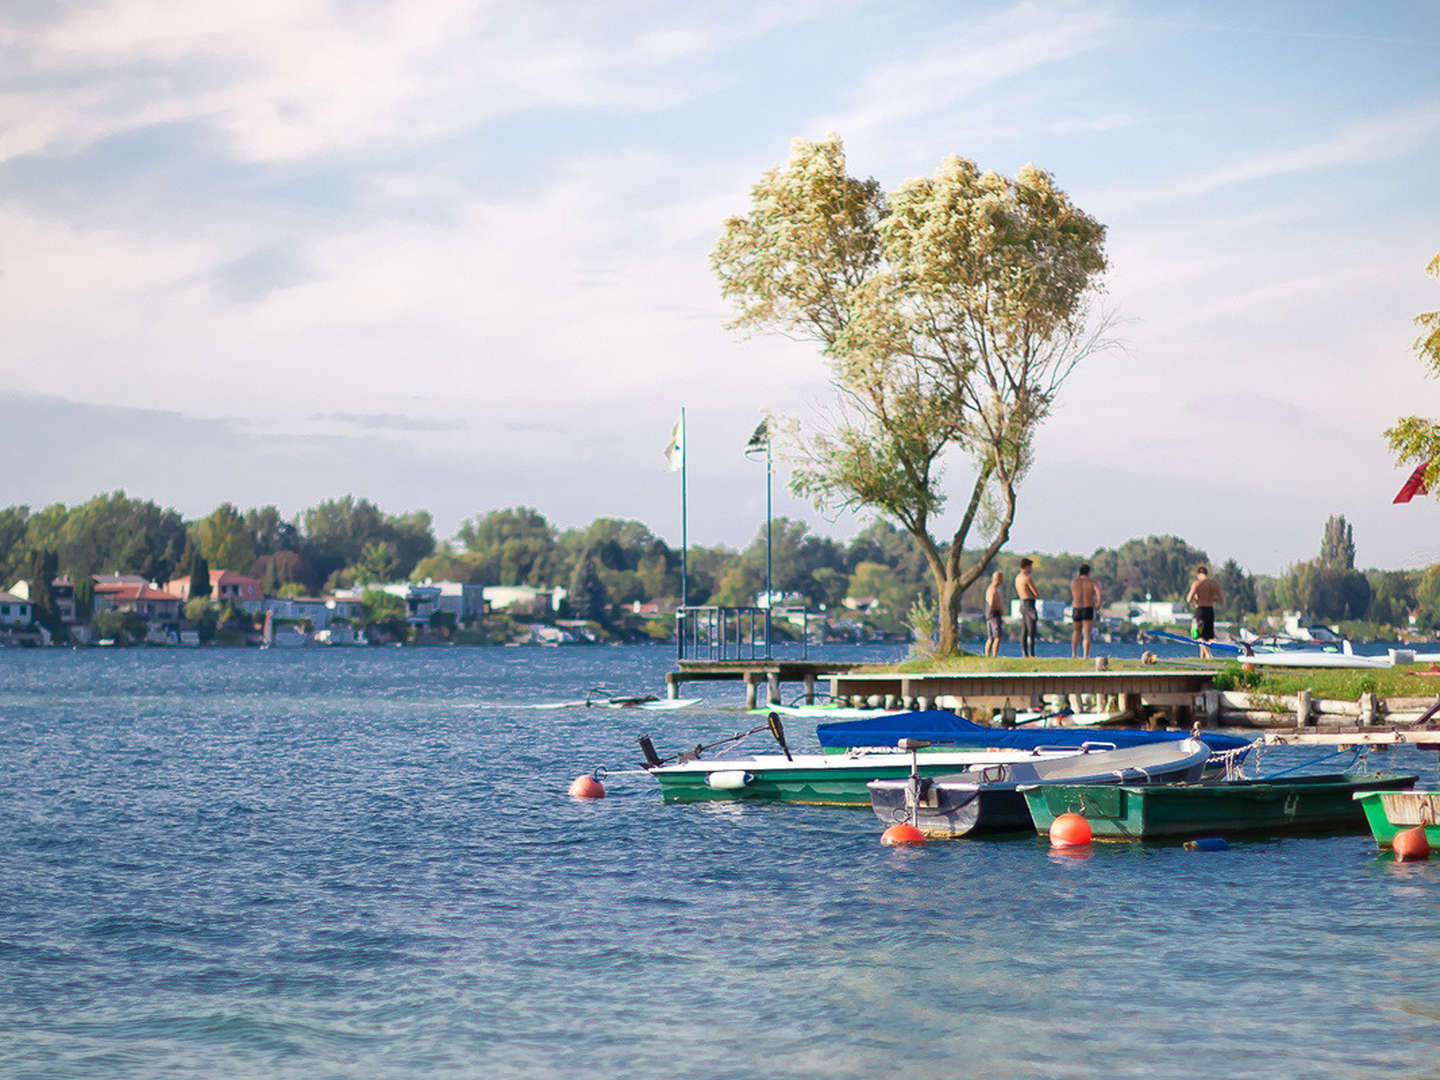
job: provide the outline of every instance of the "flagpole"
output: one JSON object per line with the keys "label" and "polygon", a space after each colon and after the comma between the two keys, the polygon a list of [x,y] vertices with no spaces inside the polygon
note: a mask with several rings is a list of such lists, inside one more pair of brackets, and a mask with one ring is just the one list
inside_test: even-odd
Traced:
{"label": "flagpole", "polygon": [[772,569],[772,542],[771,529],[772,517],[771,478],[772,474],[771,461],[771,443],[767,430],[766,448],[767,482],[766,553],[766,660],[770,659],[771,629],[771,616],[773,604]]}
{"label": "flagpole", "polygon": [[682,405],[681,414],[681,461],[682,483],[682,565],[681,570],[682,608],[688,607],[688,500],[687,493],[688,443],[685,427],[685,410]]}

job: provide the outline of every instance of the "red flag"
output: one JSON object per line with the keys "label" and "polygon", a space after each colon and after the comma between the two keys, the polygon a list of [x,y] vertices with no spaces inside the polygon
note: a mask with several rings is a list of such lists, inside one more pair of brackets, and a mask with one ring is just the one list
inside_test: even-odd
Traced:
{"label": "red flag", "polygon": [[1429,494],[1424,479],[1429,463],[1430,462],[1426,461],[1417,466],[1395,497],[1393,503],[1408,503],[1416,494],[1424,495]]}

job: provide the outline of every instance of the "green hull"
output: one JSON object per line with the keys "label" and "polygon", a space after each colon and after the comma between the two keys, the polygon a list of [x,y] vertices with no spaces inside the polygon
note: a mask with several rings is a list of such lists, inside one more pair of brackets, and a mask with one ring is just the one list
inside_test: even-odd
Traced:
{"label": "green hull", "polygon": [[[871,803],[867,782],[876,779],[904,779],[910,775],[910,765],[887,766],[875,766],[860,770],[812,769],[754,770],[752,780],[739,789],[717,789],[708,785],[704,774],[672,775],[653,773],[660,784],[664,803],[684,803],[718,801],[769,801],[870,809]],[[954,763],[927,768],[922,754],[919,771],[922,776],[952,775],[959,770]]]}
{"label": "green hull", "polygon": [[1359,775],[1331,774],[1271,781],[1253,780],[1190,785],[1047,785],[1023,789],[1037,831],[1045,835],[1056,817],[1065,812],[1080,812],[1090,824],[1093,838],[1123,840],[1245,832],[1297,832],[1324,829],[1361,831],[1366,821],[1356,801],[1356,792],[1410,787],[1418,778],[1412,775],[1377,774]]}
{"label": "green hull", "polygon": [[1385,791],[1368,791],[1355,794],[1354,798],[1362,808],[1372,834],[1380,847],[1389,849],[1397,833],[1425,824],[1425,834],[1431,846],[1440,849],[1440,792]]}

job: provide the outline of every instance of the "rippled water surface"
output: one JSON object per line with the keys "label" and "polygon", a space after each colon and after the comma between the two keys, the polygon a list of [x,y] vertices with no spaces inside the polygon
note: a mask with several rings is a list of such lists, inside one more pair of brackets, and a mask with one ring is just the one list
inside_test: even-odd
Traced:
{"label": "rippled water surface", "polygon": [[[671,749],[749,726],[734,688],[693,683],[710,708],[664,713],[519,705],[574,699],[599,682],[624,691],[659,691],[672,654],[654,649],[105,650],[0,652],[0,1075],[8,1077],[760,1077],[995,1076],[1440,1076],[1440,863],[1397,865],[1362,835],[1235,843],[1226,853],[1187,853],[1177,845],[1101,845],[1088,857],[1058,857],[1039,838],[885,849],[869,812],[762,806],[664,807],[648,776],[614,773],[606,800],[581,804],[564,796],[570,779],[596,765],[632,766],[640,733]],[[1436,782],[1435,755],[1409,750],[1398,763]],[[813,748],[813,733],[794,721],[793,741]]]}

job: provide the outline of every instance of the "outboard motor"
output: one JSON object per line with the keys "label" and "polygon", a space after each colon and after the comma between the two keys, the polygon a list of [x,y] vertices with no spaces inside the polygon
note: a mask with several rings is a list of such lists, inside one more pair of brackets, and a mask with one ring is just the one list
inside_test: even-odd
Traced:
{"label": "outboard motor", "polygon": [[662,761],[658,755],[652,742],[648,735],[641,735],[638,740],[648,768],[654,768],[662,765]]}

